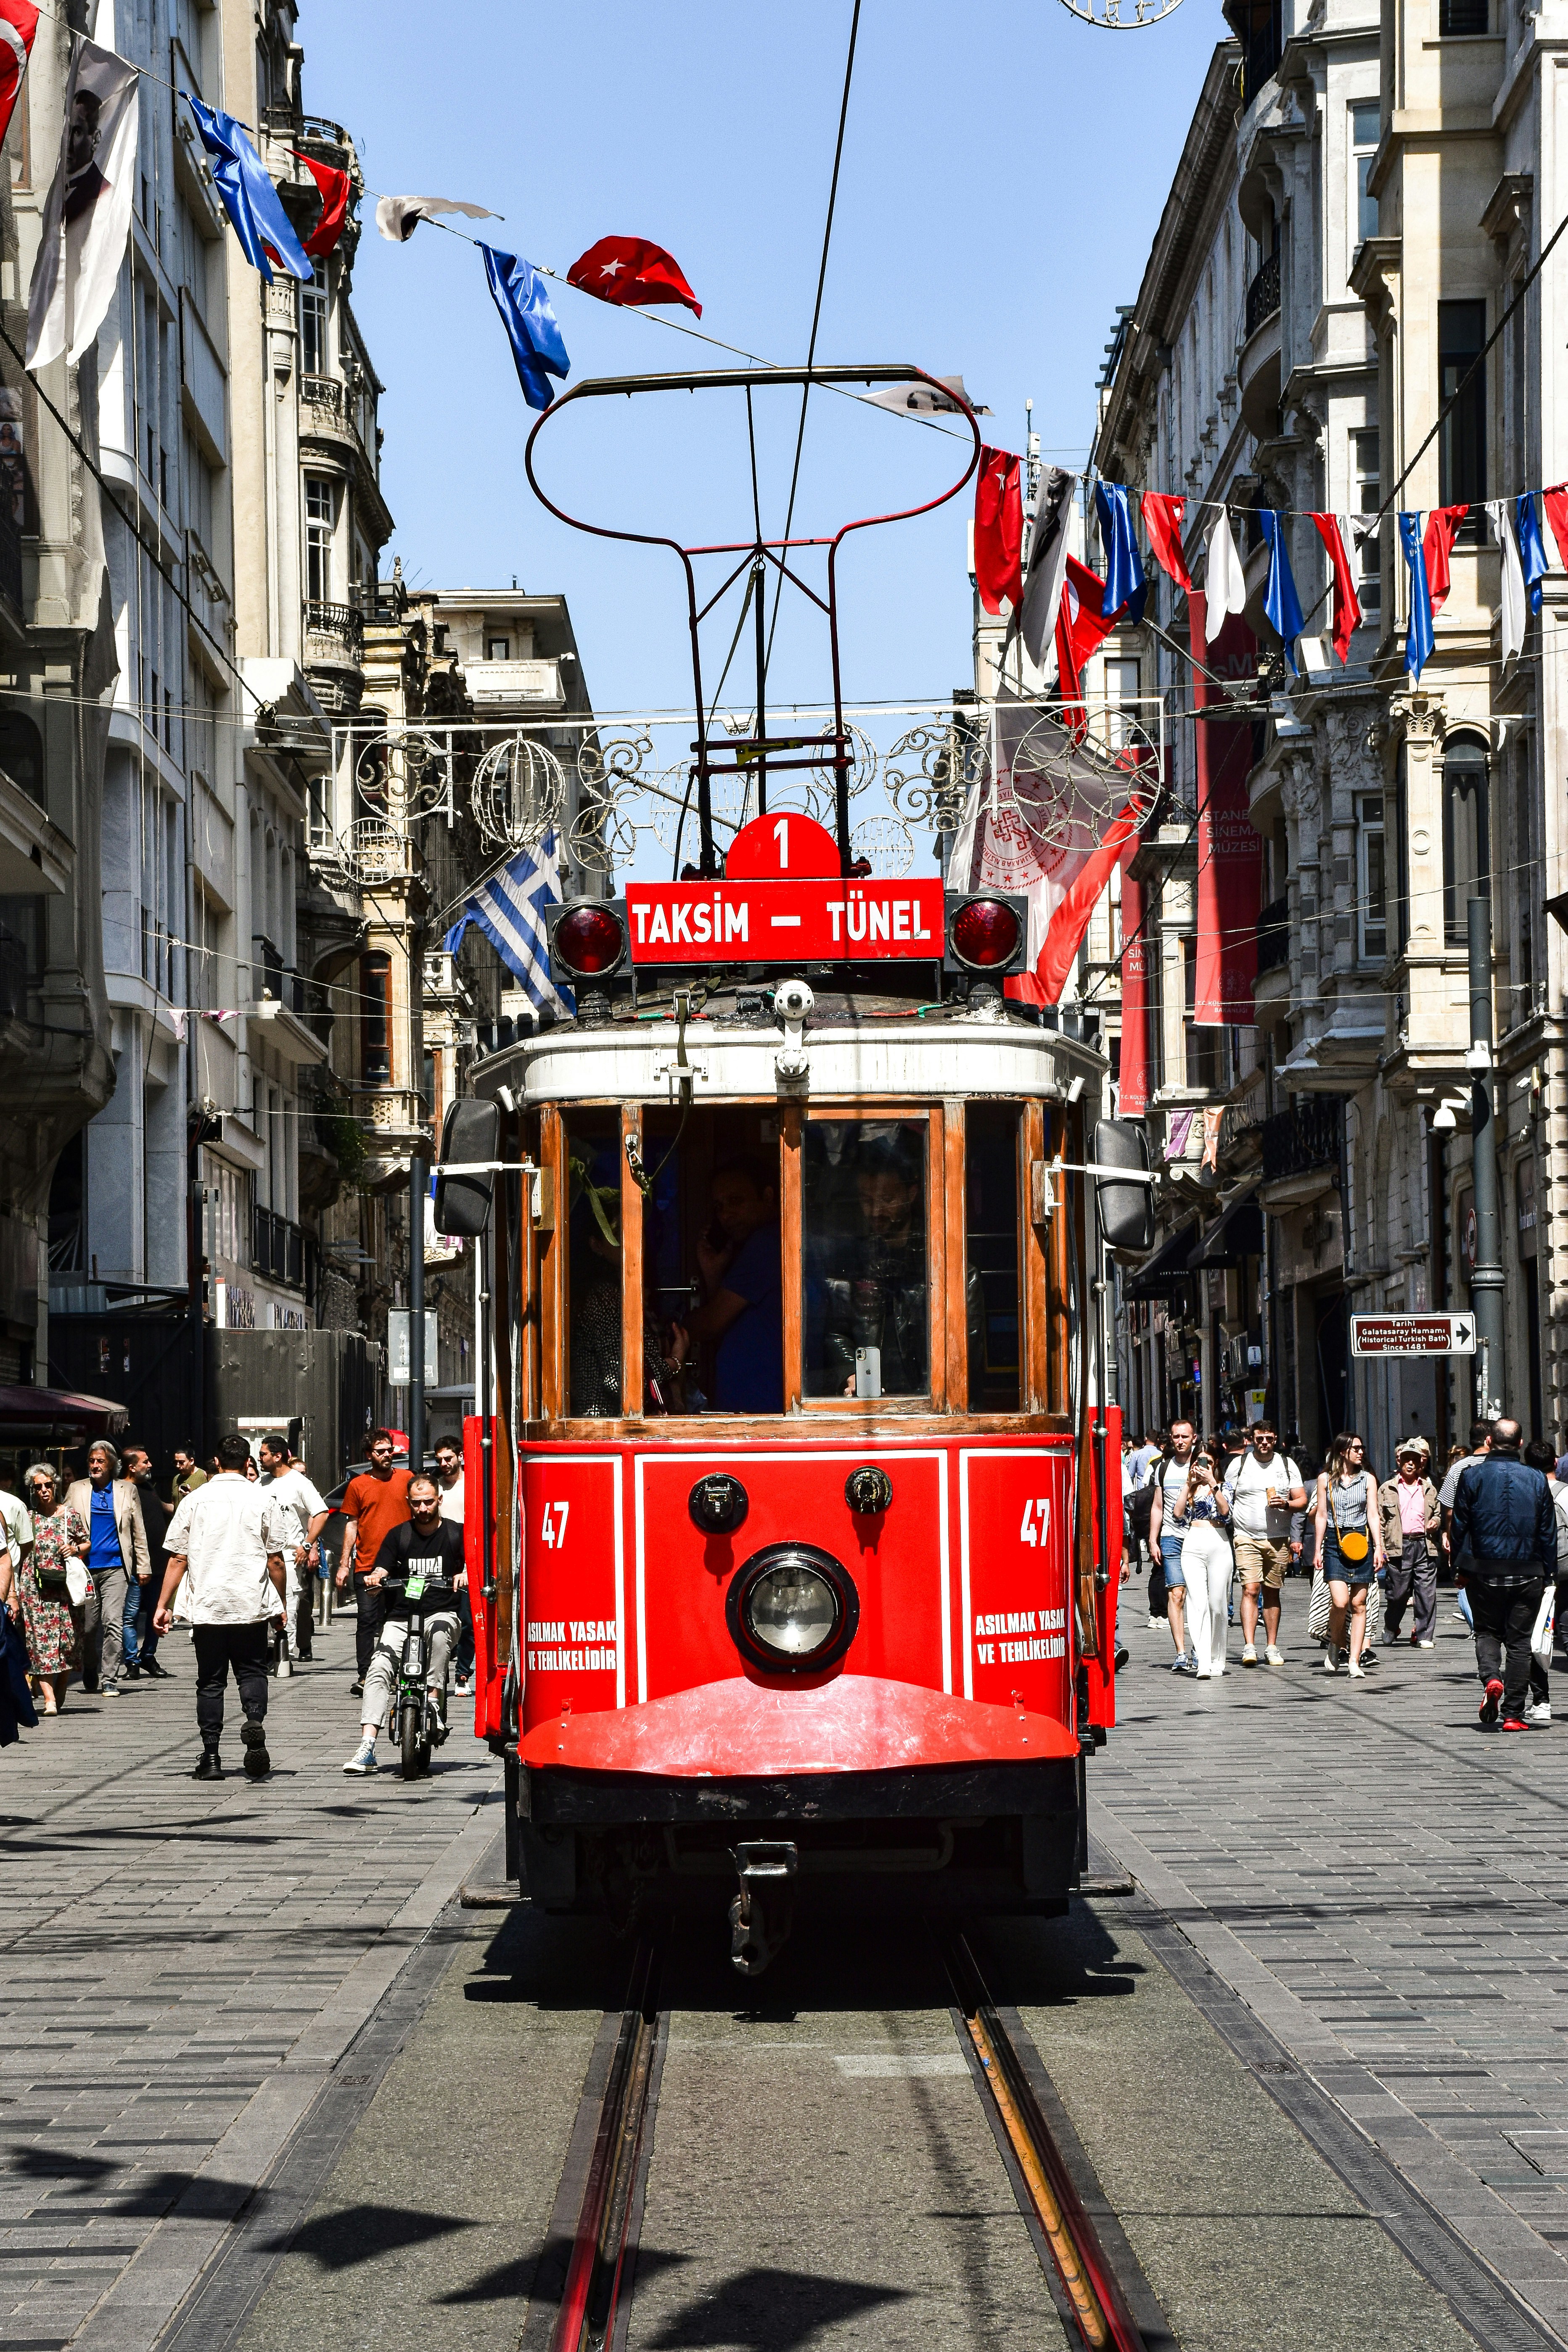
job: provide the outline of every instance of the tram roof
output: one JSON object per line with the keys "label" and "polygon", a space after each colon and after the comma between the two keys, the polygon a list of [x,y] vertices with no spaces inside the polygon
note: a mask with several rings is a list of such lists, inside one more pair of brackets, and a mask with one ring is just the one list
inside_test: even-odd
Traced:
{"label": "tram roof", "polygon": [[[804,1089],[782,1081],[775,1059],[787,1044],[784,1025],[763,1002],[760,989],[712,996],[686,1028],[687,1056],[697,1068],[696,1100],[879,1097],[1003,1097],[1062,1095],[1080,1077],[1086,1109],[1093,1112],[1109,1065],[1099,1046],[1006,1007],[970,1010],[957,1003],[918,1011],[903,999],[820,995],[803,1024],[809,1075]],[[633,1007],[627,1003],[595,1026],[565,1020],[487,1056],[473,1073],[474,1091],[494,1097],[504,1086],[523,1103],[615,1100],[666,1101],[673,1097],[678,1025],[673,1005]]]}

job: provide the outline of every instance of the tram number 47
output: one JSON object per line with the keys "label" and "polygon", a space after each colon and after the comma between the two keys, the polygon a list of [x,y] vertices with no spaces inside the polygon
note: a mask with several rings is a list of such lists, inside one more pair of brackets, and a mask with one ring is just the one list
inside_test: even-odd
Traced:
{"label": "tram number 47", "polygon": [[563,1548],[569,1510],[569,1501],[560,1500],[544,1507],[541,1522],[541,1538],[545,1546],[554,1549]]}
{"label": "tram number 47", "polygon": [[1044,1546],[1047,1541],[1050,1520],[1050,1499],[1042,1497],[1025,1502],[1020,1535],[1021,1543],[1031,1546]]}

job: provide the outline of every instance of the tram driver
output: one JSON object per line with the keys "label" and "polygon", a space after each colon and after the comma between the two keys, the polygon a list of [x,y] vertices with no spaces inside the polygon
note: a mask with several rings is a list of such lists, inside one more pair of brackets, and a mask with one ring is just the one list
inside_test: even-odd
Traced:
{"label": "tram driver", "polygon": [[924,1130],[861,1129],[853,1150],[853,1189],[839,1181],[828,1188],[821,1242],[815,1255],[822,1271],[814,1283],[813,1349],[821,1370],[813,1385],[817,1393],[871,1396],[921,1395],[929,1389],[929,1277],[923,1175]]}
{"label": "tram driver", "polygon": [[713,1405],[721,1412],[777,1413],[784,1410],[783,1321],[781,1249],[776,1179],[760,1159],[738,1158],[715,1171],[710,1188],[711,1223],[699,1241],[696,1254],[704,1292],[703,1303],[683,1318],[692,1339],[715,1343]]}

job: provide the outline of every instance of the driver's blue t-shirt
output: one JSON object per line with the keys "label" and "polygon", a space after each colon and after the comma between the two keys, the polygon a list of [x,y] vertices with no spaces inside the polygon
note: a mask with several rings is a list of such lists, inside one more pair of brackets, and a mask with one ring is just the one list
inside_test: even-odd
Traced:
{"label": "driver's blue t-shirt", "polygon": [[721,1280],[719,1287],[746,1300],[746,1307],[718,1342],[715,1369],[715,1404],[720,1411],[781,1413],[784,1404],[782,1298],[779,1227],[771,1223],[756,1230],[742,1243]]}

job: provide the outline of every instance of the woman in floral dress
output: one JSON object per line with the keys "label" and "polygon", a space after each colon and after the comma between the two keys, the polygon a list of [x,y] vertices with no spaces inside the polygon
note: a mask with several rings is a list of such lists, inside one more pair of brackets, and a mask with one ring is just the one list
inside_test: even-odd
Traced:
{"label": "woman in floral dress", "polygon": [[43,1462],[28,1468],[23,1490],[34,1520],[34,1546],[24,1556],[16,1580],[26,1633],[29,1669],[37,1681],[46,1717],[59,1713],[70,1674],[80,1667],[81,1609],[73,1607],[64,1579],[71,1559],[85,1559],[89,1547],[89,1531],[80,1512],[58,1500],[60,1486],[54,1466]]}

